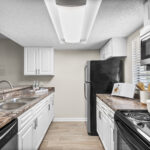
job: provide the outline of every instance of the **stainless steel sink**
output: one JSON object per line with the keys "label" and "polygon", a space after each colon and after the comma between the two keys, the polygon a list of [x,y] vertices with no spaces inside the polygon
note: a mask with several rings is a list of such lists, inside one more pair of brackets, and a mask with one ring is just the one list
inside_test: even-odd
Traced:
{"label": "stainless steel sink", "polygon": [[16,101],[20,102],[25,101],[25,102],[29,102],[37,99],[39,97],[25,97],[23,98],[24,97],[20,98]]}
{"label": "stainless steel sink", "polygon": [[8,103],[4,103],[0,104],[0,109],[6,110],[10,110],[17,109],[21,107],[27,103],[24,102],[6,102]]}
{"label": "stainless steel sink", "polygon": [[39,97],[35,96],[32,96],[34,97],[24,97],[14,98],[10,100],[10,101],[14,103],[21,102],[30,102],[37,99]]}
{"label": "stainless steel sink", "polygon": [[32,97],[20,97],[9,99],[5,102],[0,103],[0,109],[6,110],[10,110],[17,109],[25,105],[26,104],[28,103],[26,102],[30,102],[35,100],[39,97],[35,96],[30,96]]}

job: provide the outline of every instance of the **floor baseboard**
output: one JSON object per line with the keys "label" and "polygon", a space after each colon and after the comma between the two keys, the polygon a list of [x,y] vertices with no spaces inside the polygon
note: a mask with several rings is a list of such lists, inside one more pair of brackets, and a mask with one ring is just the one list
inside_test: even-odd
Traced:
{"label": "floor baseboard", "polygon": [[57,122],[85,122],[86,120],[86,118],[54,118],[54,120],[52,121]]}

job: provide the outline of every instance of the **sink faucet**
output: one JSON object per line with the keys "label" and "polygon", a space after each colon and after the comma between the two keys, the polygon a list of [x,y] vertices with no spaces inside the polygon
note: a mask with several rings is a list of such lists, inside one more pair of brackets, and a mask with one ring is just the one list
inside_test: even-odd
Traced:
{"label": "sink faucet", "polygon": [[[8,85],[9,85],[12,90],[13,88],[13,87],[11,83],[9,81],[5,80],[1,80],[0,83],[8,83]],[[4,100],[4,92],[2,95],[2,100]]]}
{"label": "sink faucet", "polygon": [[9,83],[8,84],[12,90],[13,88],[13,87],[11,83],[9,81],[5,80],[1,80],[0,83],[7,82],[5,83]]}

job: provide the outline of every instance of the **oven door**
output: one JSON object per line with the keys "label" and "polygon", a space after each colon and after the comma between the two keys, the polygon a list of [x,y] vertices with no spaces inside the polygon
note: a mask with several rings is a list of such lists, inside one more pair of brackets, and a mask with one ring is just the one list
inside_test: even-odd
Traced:
{"label": "oven door", "polygon": [[150,64],[150,36],[149,36],[147,37],[146,37],[142,39],[141,40],[141,63],[142,65],[149,64]]}
{"label": "oven door", "polygon": [[134,132],[131,128],[126,125],[126,124],[119,120],[115,121],[117,129],[117,150],[149,150],[149,147],[139,135]]}

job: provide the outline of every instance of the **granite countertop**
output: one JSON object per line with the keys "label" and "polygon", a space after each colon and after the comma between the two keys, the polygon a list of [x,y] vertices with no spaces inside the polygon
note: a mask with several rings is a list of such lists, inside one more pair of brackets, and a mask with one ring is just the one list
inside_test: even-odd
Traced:
{"label": "granite countertop", "polygon": [[[6,110],[0,109],[0,128],[4,127],[7,124],[11,121],[16,118],[22,114],[30,108],[32,107],[39,102],[49,95],[54,92],[55,88],[53,87],[46,87],[48,88],[48,92],[43,93],[39,95],[32,92],[31,93],[27,92],[17,97],[25,97],[38,96],[38,98],[32,101],[28,102],[23,106],[17,109],[11,110]],[[15,89],[12,89],[13,93],[14,92],[18,90],[22,90],[27,88],[31,88],[31,86],[26,86],[22,87],[17,87],[15,91]],[[10,90],[8,91],[5,92],[10,92]],[[11,98],[10,96],[9,100]],[[16,96],[15,97],[16,99]]]}
{"label": "granite countertop", "polygon": [[96,94],[97,97],[107,105],[114,111],[122,109],[145,109],[143,110],[147,109],[147,108],[146,104],[139,103],[141,102],[137,99],[121,98],[123,97],[112,96],[109,94]]}

